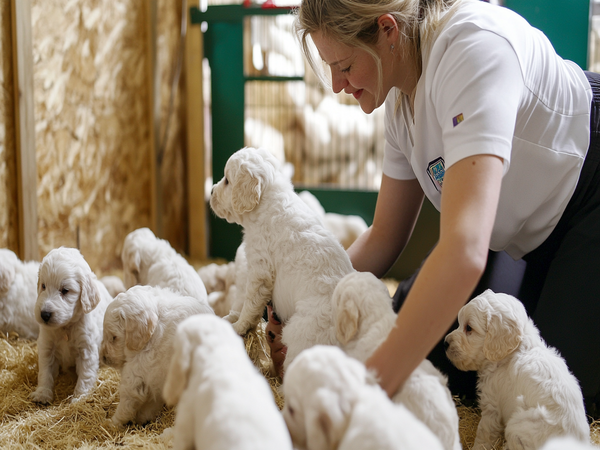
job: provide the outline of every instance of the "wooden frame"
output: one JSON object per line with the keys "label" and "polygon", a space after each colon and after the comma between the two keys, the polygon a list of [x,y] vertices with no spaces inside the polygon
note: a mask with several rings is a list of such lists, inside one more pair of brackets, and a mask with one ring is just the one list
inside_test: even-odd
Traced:
{"label": "wooden frame", "polygon": [[198,0],[181,0],[187,2],[187,27],[184,64],[185,69],[186,114],[187,174],[188,210],[189,223],[188,228],[189,256],[194,259],[205,260],[207,256],[207,227],[205,193],[204,185],[205,181],[204,118],[203,75],[202,71],[203,55],[203,35],[199,25],[192,26],[189,9],[192,5],[198,6]]}
{"label": "wooden frame", "polygon": [[150,118],[149,123],[150,141],[150,179],[151,201],[151,227],[156,236],[161,237],[163,233],[162,214],[162,183],[160,167],[158,163],[158,153],[160,146],[160,133],[161,113],[160,90],[160,80],[158,75],[157,46],[157,0],[145,0],[145,6],[146,10],[147,40],[148,47],[147,68],[148,85]]}
{"label": "wooden frame", "polygon": [[12,49],[13,53],[13,74],[14,80],[16,141],[19,238],[19,249],[17,253],[22,260],[39,260],[38,239],[37,198],[37,172],[35,146],[35,136],[33,66],[32,33],[31,20],[31,0],[11,0]]}

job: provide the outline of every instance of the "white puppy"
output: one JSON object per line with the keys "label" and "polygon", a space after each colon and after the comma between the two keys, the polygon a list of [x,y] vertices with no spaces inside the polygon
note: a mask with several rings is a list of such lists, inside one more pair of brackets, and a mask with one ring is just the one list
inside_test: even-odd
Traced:
{"label": "white puppy", "polygon": [[123,281],[118,276],[114,276],[108,275],[110,276],[103,276],[100,280],[105,286],[111,295],[112,297],[116,297],[118,294],[126,291]]}
{"label": "white puppy", "polygon": [[249,359],[243,340],[234,332],[230,323],[213,315],[196,315],[185,320],[179,325],[174,341],[174,350],[164,388],[164,396],[168,405],[178,405],[174,428],[174,449],[179,450],[190,449],[239,450],[246,449],[283,450],[292,448],[291,440],[282,416],[276,405],[269,385]]}
{"label": "white puppy", "polygon": [[317,216],[296,194],[290,181],[280,172],[278,161],[265,149],[243,148],[230,157],[225,168],[225,176],[212,189],[210,204],[217,216],[243,226],[245,247],[248,269],[244,303],[239,317],[226,317],[234,322],[234,328],[238,334],[244,334],[258,323],[268,302],[272,301],[274,311],[285,324],[281,340],[287,347],[286,367],[300,351],[319,343],[336,343],[331,310],[331,296],[338,281],[345,275],[353,271],[348,255],[330,231],[326,230]]}
{"label": "white puppy", "polygon": [[539,449],[550,436],[570,435],[582,441],[589,441],[590,430],[586,417],[581,390],[577,381],[558,352],[543,341],[533,322],[528,316],[522,303],[512,296],[487,290],[464,306],[458,313],[459,327],[446,336],[447,356],[459,370],[475,370],[478,374],[478,395],[482,414],[473,448],[477,450],[488,449],[504,433],[508,449]]}
{"label": "white puppy", "polygon": [[51,250],[43,259],[40,266],[37,287],[38,296],[35,306],[35,317],[40,325],[40,331],[38,339],[38,357],[39,363],[38,388],[29,395],[34,402],[49,403],[53,400],[54,382],[60,368],[64,370],[75,367],[77,376],[77,381],[73,395],[73,402],[90,393],[95,385],[99,363],[99,349],[102,338],[102,323],[105,310],[113,299],[104,286],[95,275],[78,249],[61,247]]}
{"label": "white puppy", "polygon": [[124,242],[121,255],[124,272],[124,284],[127,289],[135,285],[145,285],[169,288],[178,293],[196,298],[203,303],[207,303],[207,292],[198,272],[178,253],[173,249],[168,241],[156,237],[149,228],[140,228],[128,234]]}
{"label": "white puppy", "polygon": [[0,249],[0,331],[6,334],[14,331],[21,337],[27,339],[37,339],[39,332],[39,325],[35,318],[34,311],[37,294],[36,286],[39,267],[40,262],[22,262],[15,253],[8,249]]}
{"label": "white puppy", "polygon": [[206,303],[198,302],[195,298],[181,295],[165,288],[146,286],[135,286],[117,296],[107,309],[104,318],[103,338],[100,353],[102,362],[121,371],[120,394],[120,401],[111,421],[117,426],[122,426],[130,421],[140,424],[153,420],[164,406],[162,392],[173,348],[173,339],[178,324],[189,316],[196,314],[213,314],[212,310]]}
{"label": "white puppy", "polygon": [[[335,322],[336,335],[341,347],[346,353],[362,362],[366,361],[373,352],[386,338],[395,325],[396,319],[388,289],[385,284],[371,273],[354,272],[347,275],[336,286],[332,300]],[[457,409],[447,385],[447,378],[426,358],[413,372],[401,389],[393,397],[393,401],[405,405],[413,414],[433,431],[447,450],[460,449],[459,420]]]}
{"label": "white puppy", "polygon": [[362,363],[346,355],[339,348],[332,346],[316,346],[302,352],[289,366],[283,385],[285,400],[283,414],[295,446],[309,450],[361,450],[368,449],[389,450],[393,449],[412,450],[439,450],[443,448],[437,437],[402,404],[394,404],[367,371]]}

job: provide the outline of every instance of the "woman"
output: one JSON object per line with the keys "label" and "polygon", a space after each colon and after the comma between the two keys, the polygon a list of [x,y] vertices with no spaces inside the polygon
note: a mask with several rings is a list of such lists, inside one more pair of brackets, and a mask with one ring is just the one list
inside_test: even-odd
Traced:
{"label": "woman", "polygon": [[[411,234],[425,195],[440,212],[440,240],[424,262],[398,313],[397,326],[366,363],[379,374],[382,387],[392,395],[422,360],[438,345],[455,321],[459,309],[470,299],[487,266],[488,250],[505,251],[514,259],[528,262],[519,294],[548,343],[558,348],[580,382],[589,408],[600,390],[600,333],[596,332],[600,309],[600,280],[597,257],[600,252],[599,125],[600,88],[597,75],[583,72],[578,66],[557,56],[547,38],[511,10],[477,1],[454,0],[303,0],[297,11],[296,29],[305,53],[316,72],[324,76],[318,57],[330,68],[332,91],[352,94],[366,114],[386,104],[384,173],[372,226],[347,250],[356,269],[383,276],[398,258]],[[319,54],[315,58],[311,40]]]}

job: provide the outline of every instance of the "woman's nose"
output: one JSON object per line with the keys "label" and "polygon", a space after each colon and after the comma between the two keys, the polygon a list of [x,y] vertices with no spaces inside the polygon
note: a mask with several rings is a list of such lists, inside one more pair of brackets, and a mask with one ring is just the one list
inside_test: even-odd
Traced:
{"label": "woman's nose", "polygon": [[340,73],[332,73],[332,88],[333,92],[337,94],[341,92],[347,85],[348,87],[348,83],[344,75]]}

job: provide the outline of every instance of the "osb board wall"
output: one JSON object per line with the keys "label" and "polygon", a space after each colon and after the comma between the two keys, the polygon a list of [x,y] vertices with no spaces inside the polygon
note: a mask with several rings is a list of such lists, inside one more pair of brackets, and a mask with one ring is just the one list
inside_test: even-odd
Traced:
{"label": "osb board wall", "polygon": [[2,0],[0,4],[0,248],[10,248],[17,251],[18,241],[17,221],[18,216],[17,205],[17,190],[15,148],[13,90],[14,92],[12,69],[11,27],[10,2]]}
{"label": "osb board wall", "polygon": [[[147,37],[147,3],[135,0],[32,0],[32,18],[36,139],[36,156],[38,168],[38,236],[41,258],[50,250],[61,245],[78,247],[99,276],[120,269],[120,252],[123,239],[129,231],[142,226],[151,226],[151,138],[150,81],[147,66],[150,55]],[[163,236],[179,249],[184,247],[185,226],[183,189],[184,181],[182,135],[177,97],[161,169],[164,186]],[[157,57],[161,83],[162,131],[165,125],[172,73],[179,41],[181,6],[180,1],[159,0],[158,4]],[[0,171],[0,202],[4,204],[14,182]],[[5,129],[11,128],[5,116],[14,114],[10,100],[3,99],[0,111],[7,110],[1,118]],[[11,37],[3,31],[2,72],[6,74],[10,59],[5,57],[4,42]],[[2,208],[0,224],[12,221],[15,212]],[[13,247],[17,236],[6,236],[2,232],[0,245]],[[3,14],[3,30],[10,29],[10,12]],[[5,150],[5,160],[13,159],[13,148]],[[3,82],[3,98],[11,95]]]}

